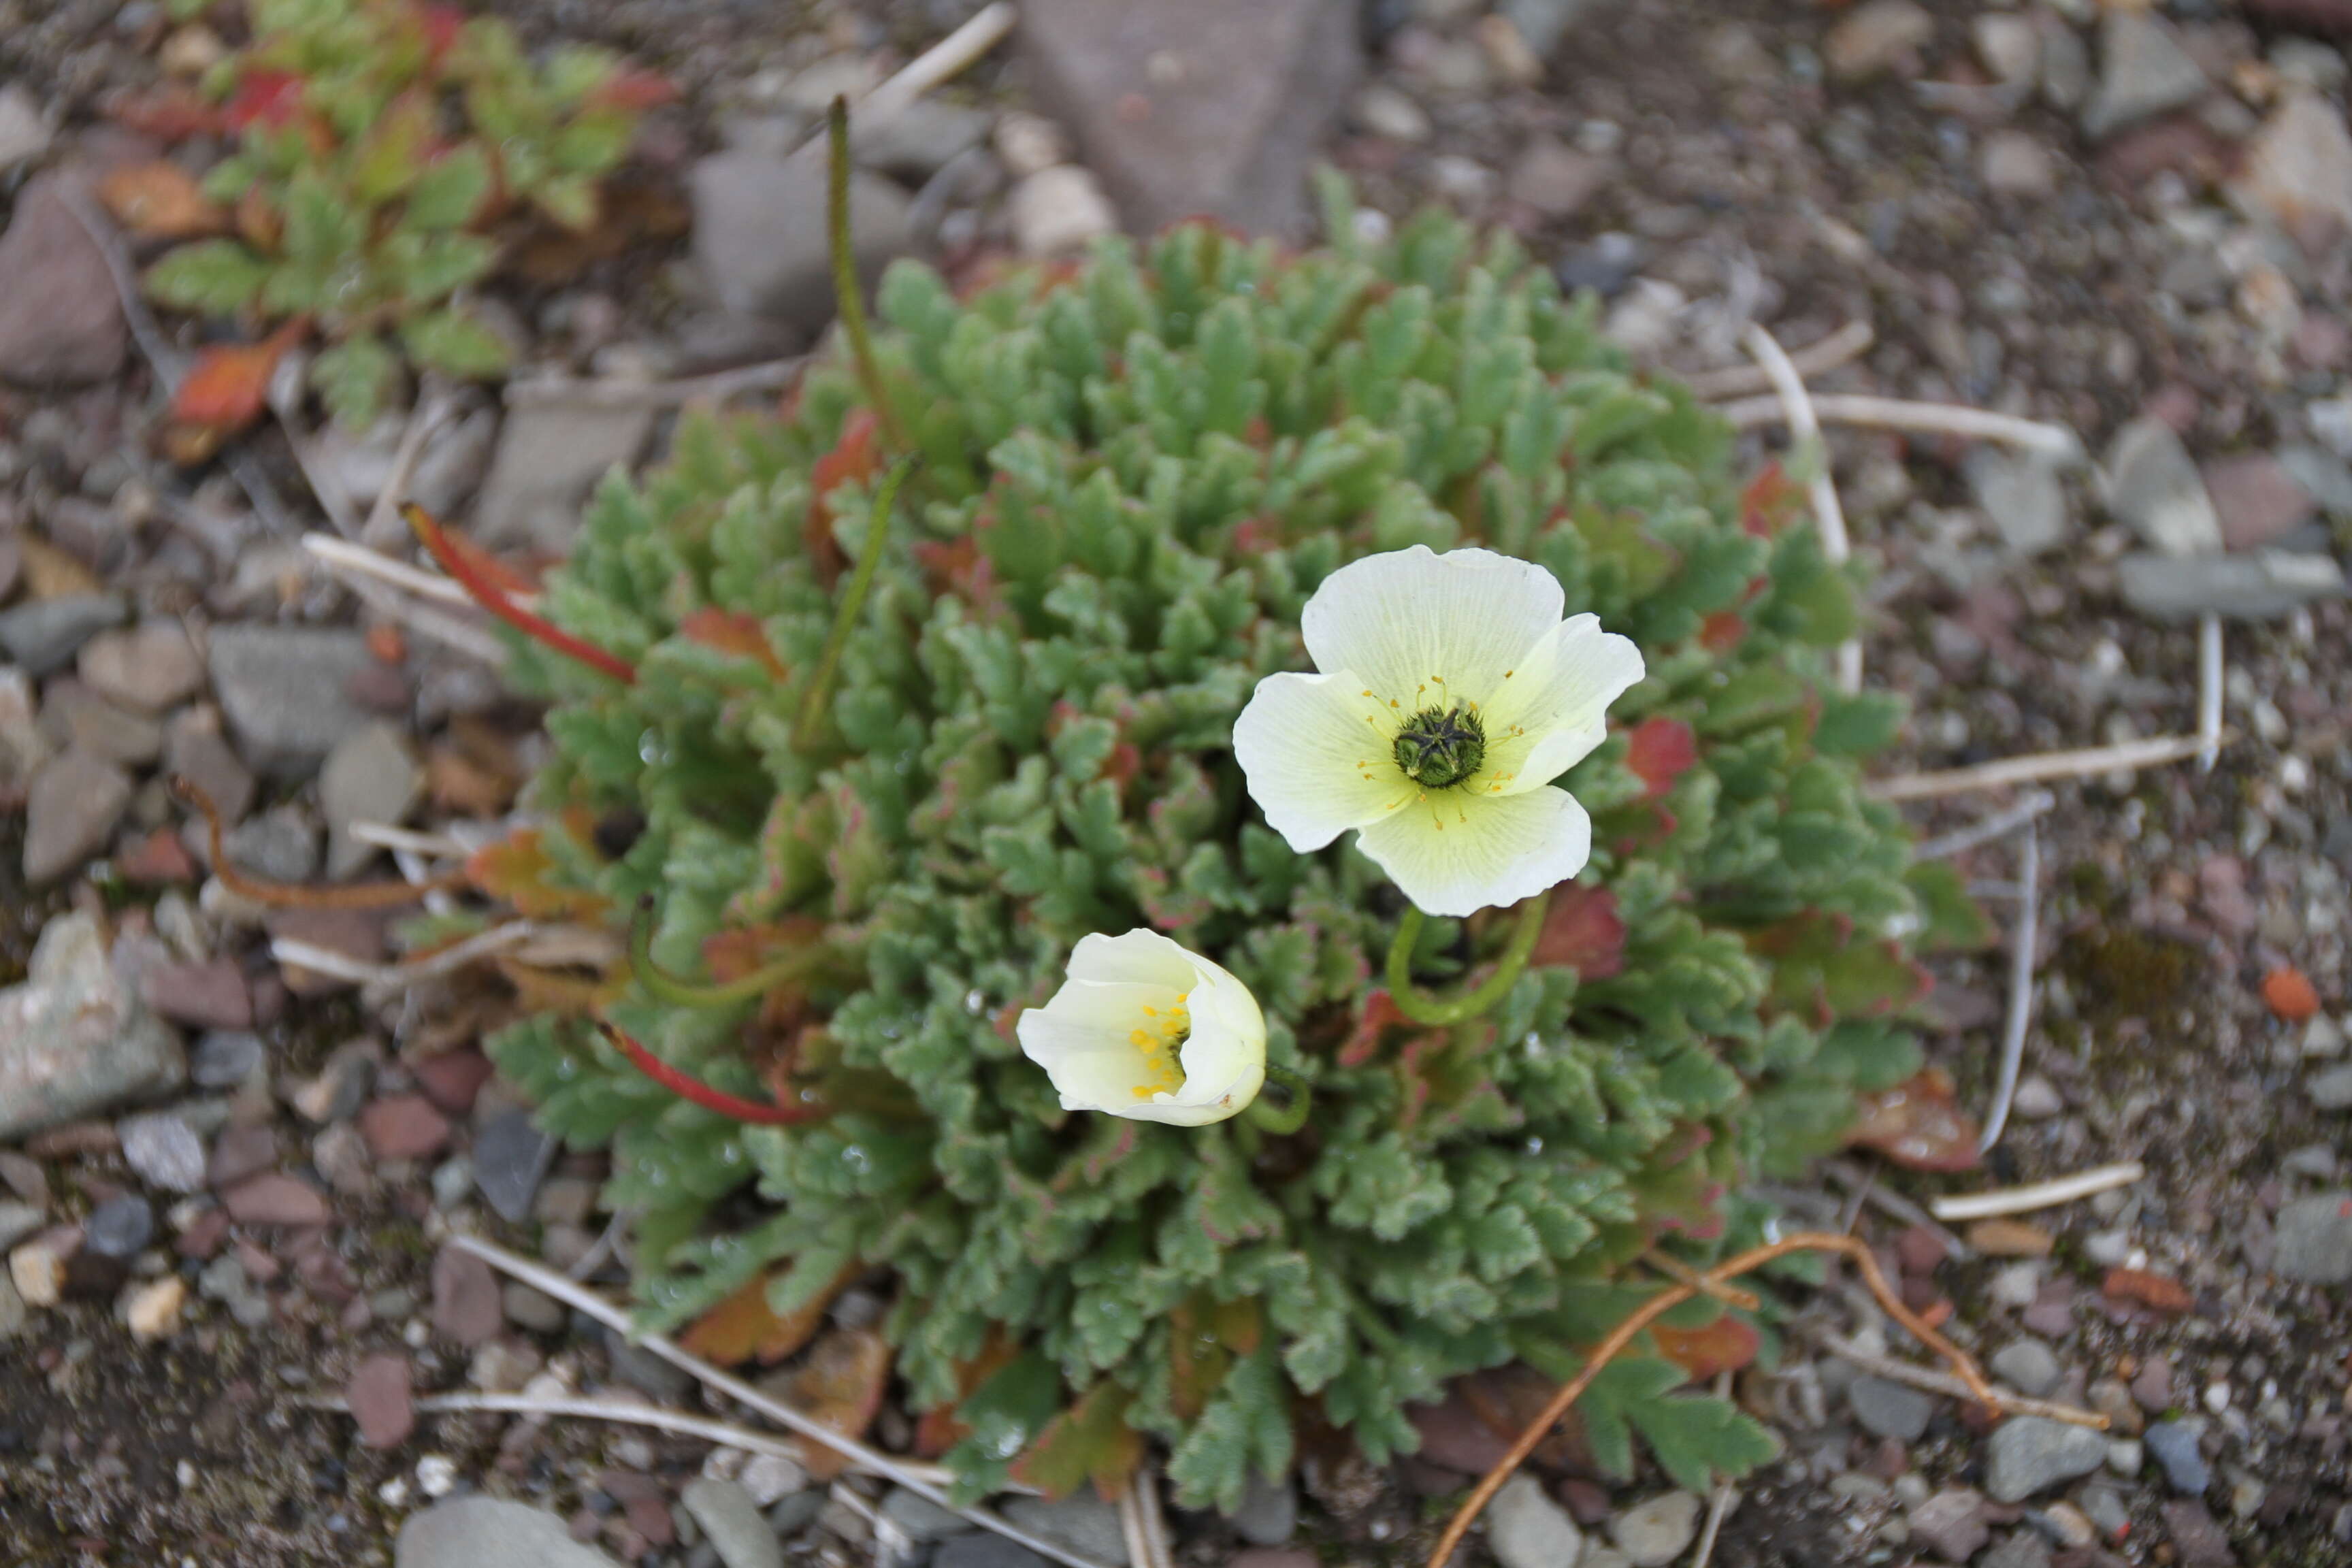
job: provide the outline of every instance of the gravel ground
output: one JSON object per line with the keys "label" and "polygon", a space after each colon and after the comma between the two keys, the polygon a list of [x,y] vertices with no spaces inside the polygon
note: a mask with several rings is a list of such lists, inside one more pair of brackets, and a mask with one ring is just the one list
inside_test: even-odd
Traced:
{"label": "gravel ground", "polygon": [[[1703,376],[1741,363],[1740,331],[1759,321],[1794,352],[1866,321],[1872,342],[1811,387],[1999,409],[2073,428],[2106,480],[1948,438],[1837,428],[1827,450],[1857,548],[1878,568],[1866,676],[1916,705],[1892,773],[2184,731],[2196,723],[2198,611],[2226,611],[2228,742],[2218,763],[2061,780],[2039,827],[2040,990],[2014,1120],[1981,1173],[1937,1176],[1881,1166],[1872,1186],[1912,1198],[2143,1160],[2140,1183],[1952,1238],[1824,1183],[1785,1198],[1831,1224],[1858,1215],[1907,1296],[2021,1391],[2106,1412],[2112,1436],[2087,1447],[2016,1422],[1997,1441],[1949,1400],[1915,1394],[1815,1348],[1815,1328],[1871,1353],[1902,1337],[1850,1292],[1809,1306],[1778,1372],[1739,1383],[1788,1449],[1748,1483],[1713,1551],[1717,1564],[2324,1564],[2352,1555],[2352,1488],[2344,1462],[2352,1206],[2343,1196],[2352,710],[2342,587],[2308,573],[2351,545],[2352,165],[2341,52],[2214,3],[1810,6],[1749,0],[1377,0],[1366,20],[1371,70],[1325,151],[1388,214],[1434,199],[1515,230],[1569,282],[1601,291],[1613,334],[1661,366]],[[168,766],[225,798],[238,859],[282,877],[386,875],[349,823],[492,824],[530,767],[534,723],[460,654],[383,628],[263,522],[226,476],[189,477],[155,458],[150,375],[101,318],[94,333],[32,348],[85,359],[69,390],[0,390],[0,978],[111,1023],[102,1083],[57,1127],[0,1139],[0,1563],[387,1563],[402,1521],[472,1489],[533,1502],[618,1560],[739,1568],[768,1560],[729,1531],[754,1508],[793,1562],[874,1562],[938,1528],[905,1498],[828,1499],[790,1466],[713,1461],[706,1443],[584,1422],[410,1415],[407,1390],[632,1387],[689,1406],[700,1396],[544,1297],[509,1289],[441,1245],[457,1222],[609,1284],[593,1157],[551,1155],[471,1048],[511,1001],[472,979],[383,1009],[276,965],[156,783]],[[931,41],[974,8],[515,0],[527,36],[610,41],[669,71],[689,94],[647,132],[645,177],[684,217],[698,154],[789,144],[815,104]],[[816,323],[785,304],[749,325],[725,308],[810,226],[800,207],[694,270],[673,238],[512,290],[514,322],[539,369],[597,375],[698,374],[792,350]],[[1256,1568],[1420,1562],[1454,1495],[1497,1452],[1498,1379],[1425,1413],[1423,1454],[1383,1472],[1321,1453],[1240,1521],[1179,1520],[1185,1561]],[[1108,214],[1026,106],[1034,71],[1003,54],[960,84],[891,176],[911,235],[959,266],[992,248],[1066,244]],[[145,155],[93,129],[104,94],[150,83],[171,31],[151,6],[0,0],[0,178],[16,237],[38,219],[43,169]],[[510,520],[509,545],[542,546],[587,474],[658,447],[661,421],[560,405],[498,423],[485,404],[429,448],[451,510]],[[1654,1475],[1612,1489],[1569,1468],[1531,1471],[1475,1551],[1540,1568],[1581,1528],[1586,1568],[1686,1559],[1702,1510]],[[1998,953],[1939,963],[1935,1056],[1970,1108],[1989,1100],[2005,979]],[[371,962],[386,951],[380,921],[307,919],[272,928]],[[2015,919],[2013,839],[1964,854],[2005,936]],[[249,443],[269,489],[308,494],[275,435]],[[0,301],[0,377],[20,378],[30,329]],[[383,437],[321,448],[346,477],[382,469]],[[1987,797],[1912,807],[1930,832],[1965,825]],[[941,1568],[1015,1561],[947,1536]],[[313,1402],[350,1391],[365,1437]],[[854,1334],[873,1299],[851,1292],[835,1327]],[[1079,1507],[1050,1521],[1076,1538],[1103,1521]],[[173,1126],[121,1103],[141,1083]],[[86,254],[56,268],[108,292]]]}

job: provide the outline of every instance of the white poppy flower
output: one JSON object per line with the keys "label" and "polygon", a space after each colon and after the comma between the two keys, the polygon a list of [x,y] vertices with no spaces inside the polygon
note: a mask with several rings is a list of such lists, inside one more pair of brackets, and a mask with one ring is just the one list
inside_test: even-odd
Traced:
{"label": "white poppy flower", "polygon": [[1258,1095],[1265,1076],[1265,1026],[1260,1008],[1247,988],[1226,970],[1156,932],[1139,928],[1116,937],[1090,933],[1077,942],[1068,962],[1066,981],[1045,1007],[1025,1009],[1016,1025],[1024,1053],[1045,1069],[1065,1107],[1180,1125],[1200,1125],[1227,1119],[1247,1106]]}
{"label": "white poppy flower", "polygon": [[1550,783],[1605,739],[1605,709],[1645,673],[1642,656],[1628,637],[1604,633],[1590,613],[1563,620],[1564,591],[1547,569],[1478,548],[1440,554],[1417,547],[1363,558],[1332,573],[1305,607],[1301,629],[1318,674],[1278,673],[1263,679],[1234,726],[1234,752],[1265,819],[1298,852],[1318,850],[1352,827],[1359,845],[1424,912],[1453,917],[1523,900],[1574,876],[1589,859],[1591,822],[1580,805]]}

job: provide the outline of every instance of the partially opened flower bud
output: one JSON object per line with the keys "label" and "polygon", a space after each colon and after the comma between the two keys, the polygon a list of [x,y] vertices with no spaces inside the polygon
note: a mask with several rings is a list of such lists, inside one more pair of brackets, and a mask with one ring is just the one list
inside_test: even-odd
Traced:
{"label": "partially opened flower bud", "polygon": [[1072,952],[1066,983],[1045,1005],[1023,1012],[1016,1031],[1024,1053],[1046,1070],[1065,1107],[1180,1125],[1199,1125],[1225,1120],[1255,1099],[1265,1080],[1265,1026],[1259,1006],[1246,987],[1222,967],[1155,932],[1139,928],[1114,938],[1094,933],[1081,939]]}

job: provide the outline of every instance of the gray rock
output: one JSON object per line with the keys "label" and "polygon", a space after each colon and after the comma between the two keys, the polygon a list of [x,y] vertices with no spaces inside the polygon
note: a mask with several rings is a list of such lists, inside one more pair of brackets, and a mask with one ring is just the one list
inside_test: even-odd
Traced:
{"label": "gray rock", "polygon": [[19,800],[40,767],[54,754],[55,748],[38,721],[32,682],[21,669],[0,666],[0,802]]}
{"label": "gray rock", "polygon": [[91,1253],[106,1258],[127,1259],[136,1256],[154,1237],[155,1222],[152,1208],[144,1198],[128,1193],[96,1205],[83,1222],[83,1246]]}
{"label": "gray rock", "polygon": [[54,737],[105,761],[127,764],[143,764],[154,762],[163,750],[163,728],[154,719],[113,703],[79,679],[61,678],[50,681],[42,721]]}
{"label": "gray rock", "polygon": [[270,626],[229,626],[214,630],[208,645],[212,682],[230,727],[249,763],[265,772],[297,773],[315,767],[340,740],[369,721],[370,715],[352,700],[350,687],[372,659],[361,633],[347,630]]}
{"label": "gray rock", "polygon": [[500,1113],[479,1130],[474,1149],[475,1176],[478,1186],[495,1212],[510,1223],[522,1224],[531,1214],[533,1200],[554,1153],[554,1141],[534,1125],[529,1110],[516,1110]]}
{"label": "gray rock", "polygon": [[2056,1386],[2063,1376],[2063,1369],[2052,1347],[2041,1341],[2028,1336],[2003,1347],[1990,1359],[1989,1366],[1995,1374],[2029,1397],[2040,1397]]}
{"label": "gray rock", "polygon": [[2106,454],[2104,477],[2109,510],[2140,534],[2154,552],[2171,556],[2193,556],[2219,552],[2224,546],[2218,515],[2197,468],[2174,428],[2158,418],[2144,416],[2129,423],[2116,435]]}
{"label": "gray rock", "polygon": [[193,696],[203,686],[203,662],[184,628],[175,619],[144,619],[135,626],[101,632],[82,647],[79,656],[79,675],[89,687],[115,702],[145,714],[159,714]]}
{"label": "gray rock", "polygon": [[42,767],[27,793],[22,871],[26,880],[37,885],[52,881],[74,870],[103,849],[132,795],[132,781],[119,766],[76,746]]}
{"label": "gray rock", "polygon": [[2352,467],[2333,452],[2313,444],[2295,444],[2281,447],[2276,454],[2279,463],[2296,482],[2315,499],[2321,509],[2332,518],[2352,517]]}
{"label": "gray rock", "polygon": [[587,403],[533,400],[515,407],[504,421],[477,510],[474,532],[481,542],[498,547],[521,546],[568,553],[578,530],[582,510],[593,487],[616,465],[625,468],[634,463],[651,432],[656,414],[650,405],[598,405]]}
{"label": "gray rock", "polygon": [[124,1119],[116,1128],[125,1161],[141,1178],[152,1185],[169,1192],[192,1194],[203,1191],[206,1184],[206,1152],[202,1139],[182,1117],[165,1111]]}
{"label": "gray rock", "polygon": [[2052,1561],[2052,1550],[2048,1543],[2032,1530],[2019,1530],[2011,1534],[1980,1559],[1979,1568],[2048,1568]]}
{"label": "gray rock", "polygon": [[1635,1568],[1664,1568],[1679,1558],[1696,1535],[1701,1508],[1700,1500],[1691,1492],[1677,1490],[1652,1498],[1612,1517],[1608,1526],[1612,1539]]}
{"label": "gray rock", "polygon": [[1075,164],[1060,164],[1039,170],[1023,178],[1005,205],[1020,254],[1035,258],[1075,257],[1101,237],[1118,230],[1118,215],[1093,172]]}
{"label": "gray rock", "polygon": [[[1993,132],[1983,140],[1978,170],[1988,190],[1996,195],[2035,198],[2054,195],[2058,184],[2058,166],[2047,144],[2032,133],[2013,130]],[[1978,452],[1991,452],[1990,447],[1979,447]]]}
{"label": "gray rock", "polygon": [[911,1541],[919,1544],[932,1543],[976,1528],[961,1515],[904,1488],[895,1488],[885,1498],[879,1510],[883,1518],[892,1523]]}
{"label": "gray rock", "polygon": [[1487,1545],[1505,1568],[1574,1568],[1582,1549],[1582,1536],[1568,1512],[1547,1494],[1534,1477],[1522,1473],[1514,1475],[1496,1495],[1486,1512]]}
{"label": "gray rock", "polygon": [[2275,620],[2307,604],[2345,598],[2347,587],[2342,567],[2330,556],[2263,550],[2228,556],[2190,559],[2152,554],[2127,555],[2118,564],[2118,589],[2125,601],[2139,614],[2159,620],[2184,620],[2210,612],[2236,620]]}
{"label": "gray rock", "polygon": [[32,387],[83,385],[109,379],[121,365],[127,347],[127,328],[105,256],[74,211],[67,194],[70,179],[78,201],[92,199],[78,176],[51,173],[36,176],[17,194],[10,224],[0,238],[0,278],[8,281],[0,293],[0,380]]}
{"label": "gray rock", "polygon": [[2352,1280],[2352,1193],[2335,1192],[2295,1200],[2283,1206],[2275,1218],[2271,1265],[2273,1270],[2287,1279],[2336,1286]]}
{"label": "gray rock", "polygon": [[1982,1495],[1969,1489],[1947,1489],[1923,1500],[1910,1510],[1906,1519],[1913,1541],[1954,1563],[1964,1563],[1983,1546],[1990,1533],[1985,1519],[1986,1504]]}
{"label": "gray rock", "polygon": [[309,880],[318,872],[320,862],[320,828],[308,808],[291,802],[270,809],[235,826],[223,837],[227,859],[254,876],[275,881],[298,882]]}
{"label": "gray rock", "polygon": [[128,614],[126,603],[119,595],[102,594],[34,600],[0,613],[0,647],[28,676],[45,677],[70,662],[85,643],[103,630],[120,625]]}
{"label": "gray rock", "polygon": [[1934,16],[1914,0],[1869,0],[1839,21],[1828,33],[1822,46],[1822,58],[1832,75],[1842,80],[1861,81],[1894,69],[1905,61],[1916,62],[1921,50],[1933,40],[1936,26]]}
{"label": "gray rock", "polygon": [[2090,90],[2092,74],[2088,47],[2076,29],[2053,9],[2036,9],[2035,19],[2042,39],[2040,87],[2043,100],[2061,113],[2071,113],[2082,104]]}
{"label": "gray rock", "polygon": [[931,1568],[1048,1568],[1045,1559],[1018,1543],[991,1531],[979,1531],[951,1538],[940,1543],[931,1557]]}
{"label": "gray rock", "polygon": [[2336,1067],[2317,1074],[2308,1079],[2305,1088],[2315,1106],[2320,1110],[2333,1111],[2352,1109],[2352,1065]]}
{"label": "gray rock", "polygon": [[[694,211],[693,255],[722,304],[731,315],[772,318],[811,335],[833,315],[833,293],[825,221],[826,185],[824,164],[804,157],[779,158],[755,150],[737,148],[698,162],[689,177]],[[908,200],[896,185],[861,173],[851,183],[851,221],[859,269],[869,289],[887,260],[908,253],[911,247]]]}
{"label": "gray rock", "polygon": [[727,1568],[782,1568],[784,1558],[780,1540],[747,1491],[733,1481],[701,1477],[684,1488],[681,1500]]}
{"label": "gray rock", "polygon": [[853,155],[859,165],[920,184],[961,153],[983,142],[991,129],[993,118],[983,110],[954,105],[927,98],[916,100],[881,119],[852,117],[851,138]]}
{"label": "gray rock", "polygon": [[44,1210],[32,1205],[9,1201],[0,1203],[0,1253],[4,1253],[41,1228],[47,1222]]}
{"label": "gray rock", "polygon": [[[1126,0],[1031,0],[1017,41],[1039,94],[1075,132],[1087,163],[1101,176],[1132,231],[1148,234],[1183,217],[1209,214],[1255,234],[1291,235],[1304,228],[1304,176],[1362,73],[1357,6],[1349,0],[1194,0],[1182,6],[1137,5]],[[1539,17],[1519,28],[1539,55],[1549,47]]]}
{"label": "gray rock", "polygon": [[346,879],[380,852],[375,847],[351,837],[352,824],[362,821],[396,825],[404,822],[424,795],[425,776],[401,728],[389,722],[376,721],[340,740],[322,766],[317,786],[329,833],[326,869],[330,879]]}
{"label": "gray rock", "polygon": [[807,1530],[824,1510],[827,1500],[825,1489],[812,1487],[788,1494],[769,1509],[766,1516],[781,1540],[791,1540]]}
{"label": "gray rock", "polygon": [[2082,115],[2084,131],[2096,140],[2202,98],[2210,87],[2203,71],[2185,48],[2169,23],[2149,13],[2108,10],[2102,33],[2102,68],[2097,90]]}
{"label": "gray rock", "polygon": [[2290,92],[2247,149],[2242,174],[2231,184],[2231,193],[2240,204],[2269,218],[2282,232],[2294,237],[2342,236],[2352,231],[2352,133],[2347,133],[2343,111],[2308,90]]}
{"label": "gray rock", "polygon": [[563,1521],[555,1515],[520,1504],[475,1495],[446,1500],[411,1517],[401,1530],[394,1550],[394,1568],[617,1568],[610,1556],[572,1541]]}
{"label": "gray rock", "polygon": [[1006,1499],[1002,1508],[1009,1519],[1022,1528],[1054,1543],[1113,1568],[1124,1568],[1129,1560],[1126,1540],[1114,1507],[1098,1497],[1090,1488],[1083,1488],[1061,1500],[1019,1497]]}
{"label": "gray rock", "polygon": [[1935,1401],[1925,1393],[1867,1373],[1855,1376],[1847,1390],[1847,1398],[1857,1421],[1875,1436],[1892,1437],[1907,1444],[1916,1442],[1924,1435],[1935,1410]]}
{"label": "gray rock", "polygon": [[1287,1480],[1278,1483],[1268,1482],[1254,1473],[1240,1509],[1229,1516],[1229,1521],[1244,1541],[1258,1546],[1277,1546],[1289,1541],[1297,1528],[1299,1510],[1297,1489]]}
{"label": "gray rock", "polygon": [[204,704],[176,713],[165,725],[164,768],[171,774],[185,777],[204,790],[228,823],[237,822],[252,805],[257,783],[224,736],[218,710]]}
{"label": "gray rock", "polygon": [[758,1508],[770,1509],[784,1499],[807,1488],[810,1479],[804,1468],[793,1458],[781,1454],[761,1454],[750,1457],[739,1476],[739,1483]]}
{"label": "gray rock", "polygon": [[0,1343],[5,1343],[21,1333],[29,1317],[28,1308],[9,1277],[4,1272],[0,1272]]}
{"label": "gray rock", "polygon": [[1512,22],[1532,53],[1539,58],[1550,56],[1569,32],[1579,22],[1600,16],[1618,5],[1622,0],[1501,0],[1496,11]]}
{"label": "gray rock", "polygon": [[2066,499],[2055,465],[2030,455],[2010,453],[1990,446],[1979,446],[1970,452],[1962,469],[1977,505],[1990,516],[2009,549],[2021,555],[2036,555],[2064,543],[2070,532]]}
{"label": "gray rock", "polygon": [[16,168],[38,159],[48,148],[52,133],[43,118],[38,102],[20,85],[13,82],[0,88],[0,177],[14,172]]}
{"label": "gray rock", "polygon": [[1989,1442],[1985,1490],[1994,1501],[2016,1503],[2055,1485],[2095,1471],[2105,1462],[2106,1438],[2097,1431],[2042,1417],[2013,1416],[1996,1429]]}
{"label": "gray rock", "polygon": [[2200,1446],[2205,1423],[2200,1418],[2156,1423],[2148,1427],[2142,1440],[2147,1453],[2157,1460],[2175,1491],[2191,1495],[2202,1494],[2211,1483],[2211,1471]]}

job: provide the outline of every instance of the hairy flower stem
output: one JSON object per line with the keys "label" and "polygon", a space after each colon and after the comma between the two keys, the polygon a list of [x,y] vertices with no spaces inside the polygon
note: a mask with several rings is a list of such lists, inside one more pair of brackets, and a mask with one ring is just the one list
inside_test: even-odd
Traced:
{"label": "hairy flower stem", "polygon": [[904,454],[913,450],[886,394],[863,303],[861,284],[857,273],[851,225],[851,161],[846,99],[837,96],[831,102],[828,117],[830,164],[828,185],[828,231],[837,315],[849,342],[856,374],[892,451]]}
{"label": "hairy flower stem", "polygon": [[779,985],[801,977],[820,963],[826,950],[820,944],[790,953],[735,980],[720,983],[700,983],[688,980],[662,968],[651,955],[653,900],[650,896],[641,900],[630,931],[630,959],[632,971],[641,986],[655,998],[670,1005],[693,1009],[717,1008],[758,999]]}
{"label": "hairy flower stem", "polygon": [[1409,906],[1396,929],[1386,963],[1386,983],[1395,1006],[1408,1018],[1421,1024],[1443,1026],[1466,1022],[1489,1011],[1507,994],[1526,966],[1541,929],[1550,896],[1548,890],[1520,903],[1512,933],[1496,971],[1478,986],[1454,997],[1433,997],[1416,990],[1411,975],[1411,959],[1426,917],[1417,906]]}
{"label": "hairy flower stem", "polygon": [[401,510],[421,543],[436,563],[485,611],[537,643],[608,676],[625,686],[634,684],[637,671],[629,661],[559,628],[547,620],[514,604],[506,592],[457,549],[441,524],[421,507],[408,502]]}
{"label": "hairy flower stem", "polygon": [[919,465],[919,458],[901,458],[886,476],[875,501],[868,528],[853,578],[838,607],[813,680],[804,694],[795,729],[794,742],[803,752],[811,749],[823,722],[847,640],[862,611],[886,545],[890,514],[900,488]]}
{"label": "hairy flower stem", "polygon": [[818,1107],[784,1107],[751,1100],[717,1089],[666,1063],[633,1037],[602,1019],[597,1026],[608,1041],[647,1078],[693,1104],[740,1122],[756,1125],[787,1125],[815,1121],[825,1113]]}
{"label": "hairy flower stem", "polygon": [[1302,1076],[1288,1068],[1268,1063],[1265,1069],[1268,1081],[1280,1084],[1286,1091],[1286,1103],[1277,1109],[1262,1092],[1242,1114],[1249,1124],[1267,1133],[1279,1136],[1296,1133],[1305,1125],[1312,1104],[1311,1088]]}

